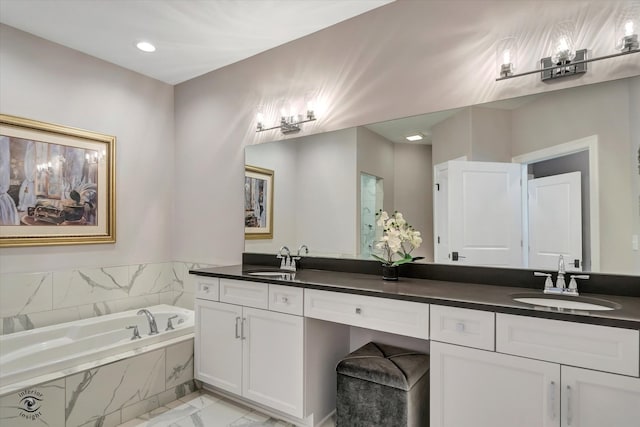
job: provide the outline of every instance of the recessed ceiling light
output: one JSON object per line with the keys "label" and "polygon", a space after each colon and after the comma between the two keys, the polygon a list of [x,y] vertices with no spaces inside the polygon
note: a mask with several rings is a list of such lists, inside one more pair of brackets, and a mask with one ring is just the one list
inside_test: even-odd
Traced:
{"label": "recessed ceiling light", "polygon": [[418,141],[423,139],[423,135],[419,133],[417,134],[411,135],[404,137],[408,140],[413,142],[414,141]]}
{"label": "recessed ceiling light", "polygon": [[143,41],[136,43],[136,47],[140,50],[146,52],[154,52],[156,49],[156,47],[152,44],[148,42],[144,41]]}

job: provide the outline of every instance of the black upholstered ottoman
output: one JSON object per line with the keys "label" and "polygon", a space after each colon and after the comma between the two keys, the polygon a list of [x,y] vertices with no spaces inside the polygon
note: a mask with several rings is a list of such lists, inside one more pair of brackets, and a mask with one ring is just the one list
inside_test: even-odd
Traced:
{"label": "black upholstered ottoman", "polygon": [[429,355],[391,346],[370,342],[347,356],[336,365],[337,377],[336,427],[364,427],[429,426]]}

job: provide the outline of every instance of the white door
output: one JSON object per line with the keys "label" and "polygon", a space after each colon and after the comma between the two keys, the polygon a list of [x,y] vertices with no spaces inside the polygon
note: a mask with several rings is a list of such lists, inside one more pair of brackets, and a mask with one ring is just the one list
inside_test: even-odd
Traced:
{"label": "white door", "polygon": [[434,180],[435,184],[434,193],[434,262],[439,263],[450,263],[449,250],[448,204],[448,163],[445,163],[434,166]]}
{"label": "white door", "polygon": [[560,427],[560,365],[556,364],[436,342],[432,342],[430,352],[430,396],[431,400],[430,415],[430,427]]}
{"label": "white door", "polygon": [[493,266],[521,266],[522,253],[521,165],[516,163],[468,162],[451,161],[449,165],[448,175],[449,195],[448,205],[450,238],[449,243],[451,262],[463,264]]}
{"label": "white door", "polygon": [[564,257],[566,270],[582,271],[582,219],[581,196],[581,172],[568,173],[528,180],[529,239],[529,268],[538,269],[556,270],[558,266],[559,255]]}
{"label": "white door", "polygon": [[242,390],[242,352],[241,329],[242,307],[234,305],[196,299],[195,304],[195,378],[209,384],[239,395]]}
{"label": "white door", "polygon": [[612,374],[570,367],[562,366],[562,427],[602,427],[606,426],[625,427],[637,427],[640,423],[640,378]]}
{"label": "white door", "polygon": [[243,396],[261,404],[299,418],[303,418],[303,386],[304,380],[303,367],[303,317],[244,307],[245,327],[244,331],[243,372]]}

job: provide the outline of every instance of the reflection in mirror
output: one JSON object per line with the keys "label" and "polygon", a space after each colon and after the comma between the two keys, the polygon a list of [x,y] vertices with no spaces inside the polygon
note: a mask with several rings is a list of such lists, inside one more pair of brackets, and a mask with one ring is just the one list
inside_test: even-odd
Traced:
{"label": "reflection in mirror", "polygon": [[[376,210],[400,211],[423,236],[423,245],[412,253],[428,262],[556,270],[561,253],[569,270],[640,275],[640,120],[640,76],[502,101],[246,147],[245,163],[275,170],[273,240],[245,241],[246,252],[275,253],[284,244],[294,249],[306,243],[311,255],[370,259],[372,244],[379,236],[374,217]],[[404,137],[420,132],[422,141],[410,143]]]}

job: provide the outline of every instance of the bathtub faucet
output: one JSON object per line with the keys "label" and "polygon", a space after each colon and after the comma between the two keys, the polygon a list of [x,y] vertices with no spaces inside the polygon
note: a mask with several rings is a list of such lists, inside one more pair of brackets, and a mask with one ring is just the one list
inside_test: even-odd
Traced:
{"label": "bathtub faucet", "polygon": [[154,316],[151,312],[146,309],[140,309],[137,313],[137,315],[144,314],[145,314],[149,323],[150,330],[149,335],[153,335],[158,334],[158,331]]}

